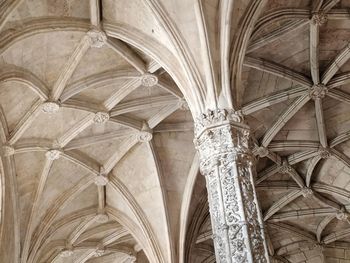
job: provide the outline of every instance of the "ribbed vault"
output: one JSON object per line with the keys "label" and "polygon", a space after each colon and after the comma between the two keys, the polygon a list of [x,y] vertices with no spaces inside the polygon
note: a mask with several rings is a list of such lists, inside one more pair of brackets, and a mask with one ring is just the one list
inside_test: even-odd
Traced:
{"label": "ribbed vault", "polygon": [[[349,3],[345,1],[302,1],[297,3],[292,1],[266,1],[264,8],[256,22],[247,47],[243,64],[241,97],[237,98],[243,103],[241,109],[254,133],[255,141],[254,152],[258,160],[258,171],[256,179],[256,185],[262,207],[271,259],[277,262],[334,262],[331,260],[349,260],[346,255],[349,248],[349,188],[349,159],[347,150],[349,135],[349,120],[347,113],[349,109],[348,36],[349,21],[348,12]],[[210,241],[211,235],[209,212],[205,201],[196,202],[196,215],[190,224],[191,233],[194,237],[189,242],[186,255],[190,262],[211,262],[213,249]]]}
{"label": "ribbed vault", "polygon": [[276,262],[332,262],[336,260],[350,260],[349,192],[350,172],[349,146],[350,58],[349,0],[280,1],[266,0],[249,1],[183,0],[179,1],[45,0],[2,0],[0,4],[0,129],[1,158],[0,169],[2,189],[1,226],[1,246],[0,256],[9,262],[98,262],[152,262],[215,262],[204,179],[198,173],[198,159],[193,146],[193,118],[207,109],[233,108],[243,114],[253,133],[254,153],[257,159],[256,185],[265,223],[270,257]]}
{"label": "ribbed vault", "polygon": [[[172,79],[155,58],[163,55],[156,45],[149,49],[139,48],[142,33],[122,38],[125,28],[111,22],[102,25],[109,17],[114,1],[69,1],[57,2],[44,0],[34,3],[27,1],[3,1],[1,7],[1,83],[0,100],[1,108],[2,182],[4,186],[2,217],[2,239],[14,238],[2,253],[2,259],[17,262],[121,262],[145,261],[156,262],[171,262],[174,258],[174,241],[171,237],[172,227],[169,222],[167,189],[178,195],[178,189],[162,178],[165,166],[171,166],[171,162],[161,157],[163,151],[172,156],[171,143],[178,135],[184,143],[191,140],[192,120],[186,101]],[[178,161],[190,157],[183,170],[186,174],[195,150],[191,150]],[[154,58],[152,54],[156,49],[158,53]],[[168,202],[173,206],[178,206],[176,202]]]}

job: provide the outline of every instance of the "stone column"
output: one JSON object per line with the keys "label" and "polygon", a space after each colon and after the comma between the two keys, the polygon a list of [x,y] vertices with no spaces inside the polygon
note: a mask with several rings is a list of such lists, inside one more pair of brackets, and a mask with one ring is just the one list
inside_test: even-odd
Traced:
{"label": "stone column", "polygon": [[250,134],[249,127],[244,123],[241,115],[236,112],[229,112],[225,110],[215,110],[205,113],[195,121],[195,144],[200,156],[200,169],[206,180],[216,258],[216,262],[221,263],[261,263],[269,262],[263,227],[263,223],[258,204],[253,179],[255,173],[254,160],[250,147]]}

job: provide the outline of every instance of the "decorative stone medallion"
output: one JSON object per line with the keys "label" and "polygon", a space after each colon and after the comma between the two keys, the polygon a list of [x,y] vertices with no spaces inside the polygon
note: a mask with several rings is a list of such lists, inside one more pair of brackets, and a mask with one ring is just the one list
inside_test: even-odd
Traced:
{"label": "decorative stone medallion", "polygon": [[261,158],[268,156],[269,152],[267,148],[262,146],[260,146],[259,148],[258,146],[257,152],[256,150],[257,155]]}
{"label": "decorative stone medallion", "polygon": [[109,181],[108,177],[106,175],[100,174],[101,175],[96,176],[94,180],[94,183],[98,186],[103,186],[107,185],[107,184]]}
{"label": "decorative stone medallion", "polygon": [[95,221],[102,224],[105,223],[107,223],[109,220],[109,218],[107,214],[101,213],[102,214],[97,214],[95,218]]}
{"label": "decorative stone medallion", "polygon": [[286,160],[285,159],[282,163],[282,164],[279,169],[279,172],[283,174],[287,174],[291,172],[292,172],[293,168],[290,166]]}
{"label": "decorative stone medallion", "polygon": [[301,192],[303,196],[303,197],[307,198],[312,196],[313,194],[313,190],[310,188],[306,187],[302,189]]}
{"label": "decorative stone medallion", "polygon": [[7,157],[13,155],[14,155],[15,151],[13,147],[9,145],[3,145],[2,148],[2,152],[3,156]]}
{"label": "decorative stone medallion", "polygon": [[105,249],[101,248],[100,248],[96,249],[96,251],[94,252],[94,256],[97,257],[103,256],[105,253],[106,252]]}
{"label": "decorative stone medallion", "polygon": [[69,249],[65,249],[60,252],[60,257],[66,258],[72,256],[74,254],[73,250]]}
{"label": "decorative stone medallion", "polygon": [[107,41],[107,37],[105,33],[102,31],[94,29],[91,30],[87,32],[88,37],[90,46],[96,48],[101,48],[105,45]]}
{"label": "decorative stone medallion", "polygon": [[58,112],[58,111],[60,107],[60,106],[57,102],[51,101],[47,101],[42,104],[42,110],[44,113],[51,114]]}
{"label": "decorative stone medallion", "polygon": [[143,86],[147,87],[151,87],[155,86],[158,82],[158,77],[156,75],[148,73],[146,73],[141,76],[141,82]]}
{"label": "decorative stone medallion", "polygon": [[321,84],[316,84],[318,85],[313,85],[309,90],[309,94],[310,98],[314,100],[318,98],[320,99],[324,98],[328,91],[327,87],[325,85]]}
{"label": "decorative stone medallion", "polygon": [[313,24],[321,26],[325,24],[327,21],[327,15],[323,12],[318,12],[313,14],[311,19]]}
{"label": "decorative stone medallion", "polygon": [[108,112],[97,112],[94,117],[93,119],[94,123],[98,124],[102,124],[107,122],[109,120],[110,116]]}
{"label": "decorative stone medallion", "polygon": [[189,109],[189,108],[188,104],[184,98],[180,98],[182,99],[179,99],[178,106],[180,110],[184,111],[188,111]]}
{"label": "decorative stone medallion", "polygon": [[59,159],[61,152],[60,150],[53,149],[48,151],[45,154],[46,158],[52,161]]}
{"label": "decorative stone medallion", "polygon": [[336,213],[336,218],[341,221],[347,221],[349,217],[349,214],[343,209],[341,210]]}
{"label": "decorative stone medallion", "polygon": [[133,255],[129,255],[125,262],[128,263],[132,263],[136,262],[136,257]]}
{"label": "decorative stone medallion", "polygon": [[141,131],[137,134],[137,138],[139,142],[148,142],[152,140],[153,136],[152,129],[150,129],[150,128],[146,122],[144,122]]}
{"label": "decorative stone medallion", "polygon": [[331,154],[328,148],[320,147],[318,151],[319,152],[319,156],[323,159],[326,159],[330,157],[331,155]]}

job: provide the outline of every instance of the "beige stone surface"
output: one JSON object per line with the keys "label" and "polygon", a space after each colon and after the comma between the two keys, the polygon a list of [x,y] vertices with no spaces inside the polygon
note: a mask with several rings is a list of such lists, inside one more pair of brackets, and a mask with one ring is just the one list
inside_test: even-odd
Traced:
{"label": "beige stone surface", "polygon": [[[257,164],[256,187],[265,223],[270,255],[275,262],[306,263],[350,262],[350,198],[350,110],[349,57],[350,22],[348,15],[349,1],[231,0],[155,0],[143,1],[85,0],[2,0],[0,4],[0,227],[0,262],[9,263],[79,262],[104,263],[126,262],[179,263],[215,262],[205,181],[199,173],[193,140],[193,119],[208,109],[220,108],[241,110],[252,131]],[[328,19],[323,23],[315,23],[324,13]],[[91,40],[91,31],[103,37]],[[268,152],[258,154],[258,147]]]}

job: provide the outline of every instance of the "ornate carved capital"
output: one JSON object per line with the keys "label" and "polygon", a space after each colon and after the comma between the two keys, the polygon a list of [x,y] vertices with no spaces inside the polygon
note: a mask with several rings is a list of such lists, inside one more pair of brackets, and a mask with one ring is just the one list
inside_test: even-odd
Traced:
{"label": "ornate carved capital", "polygon": [[158,81],[158,77],[156,75],[148,73],[146,73],[141,76],[141,82],[143,86],[147,87],[151,87],[157,85]]}
{"label": "ornate carved capital", "polygon": [[327,15],[323,12],[317,12],[312,15],[311,22],[316,25],[322,26],[323,25],[327,22]]}
{"label": "ornate carved capital", "polygon": [[225,110],[217,110],[213,111],[210,111],[206,114],[202,114],[197,120],[195,124],[195,138],[194,143],[197,150],[199,151],[201,163],[201,169],[211,169],[212,165],[220,164],[222,158],[226,159],[229,154],[232,161],[245,162],[252,164],[254,161],[250,148],[250,131],[248,126],[243,123],[243,118],[236,112],[229,112]]}
{"label": "ornate carved capital", "polygon": [[108,112],[97,112],[94,117],[93,120],[93,122],[97,124],[101,124],[105,123],[109,120],[110,116]]}
{"label": "ornate carved capital", "polygon": [[206,129],[214,126],[226,124],[231,123],[246,129],[249,130],[248,126],[243,123],[244,119],[243,115],[241,111],[237,111],[221,109],[217,109],[215,110],[209,110],[205,113],[202,114],[196,118],[195,123],[195,136],[197,137]]}
{"label": "ornate carved capital", "polygon": [[321,84],[316,84],[318,85],[313,85],[309,90],[309,94],[310,98],[314,100],[318,98],[320,98],[320,99],[324,98],[328,91],[327,87],[325,85]]}
{"label": "ornate carved capital", "polygon": [[51,114],[58,112],[58,111],[60,107],[59,103],[57,102],[51,101],[47,101],[42,104],[42,110],[44,113]]}
{"label": "ornate carved capital", "polygon": [[91,47],[97,48],[101,48],[105,45],[107,41],[107,37],[105,33],[106,32],[104,32],[100,30],[93,29],[87,32],[87,34],[89,43]]}

